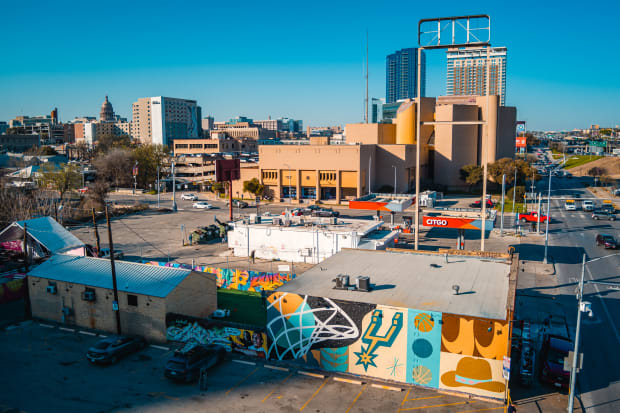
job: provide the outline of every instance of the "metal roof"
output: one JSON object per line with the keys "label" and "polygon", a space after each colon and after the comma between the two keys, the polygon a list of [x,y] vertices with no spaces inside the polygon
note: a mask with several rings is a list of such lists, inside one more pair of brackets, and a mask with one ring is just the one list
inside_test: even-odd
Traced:
{"label": "metal roof", "polygon": [[[511,266],[508,261],[485,258],[449,255],[446,263],[445,255],[403,252],[371,251],[356,249],[343,249],[342,251],[328,258],[276,290],[280,291],[350,301],[384,305],[421,310],[425,310],[495,319],[505,319],[510,286],[509,281]],[[334,285],[333,279],[341,274],[349,275],[351,284],[355,284],[356,276],[370,276],[371,292],[332,289]],[[460,286],[459,294],[454,294],[453,286]]]}
{"label": "metal roof", "polygon": [[[60,254],[52,256],[46,261],[29,272],[29,275],[47,279],[109,289],[113,289],[110,260],[98,258],[64,255]],[[115,266],[118,290],[138,294],[156,297],[165,297],[171,292],[190,274],[191,270],[181,269],[122,261],[115,261]]]}
{"label": "metal roof", "polygon": [[27,227],[28,234],[39,242],[52,253],[56,253],[65,251],[76,248],[83,247],[85,244],[51,217],[43,217],[21,221],[17,221],[16,224],[23,229],[25,223]]}

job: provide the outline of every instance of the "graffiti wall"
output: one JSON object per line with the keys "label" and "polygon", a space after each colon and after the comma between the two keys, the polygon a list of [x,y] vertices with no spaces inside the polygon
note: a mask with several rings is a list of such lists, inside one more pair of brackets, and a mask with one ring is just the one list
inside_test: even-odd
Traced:
{"label": "graffiti wall", "polygon": [[507,351],[508,322],[502,321],[464,317],[432,311],[423,311],[387,306],[335,300],[276,291],[267,297],[267,335],[269,339],[268,357],[275,359],[296,359],[311,366],[329,371],[344,372],[436,388],[446,389],[495,398],[504,398],[505,383],[502,377],[502,360]]}
{"label": "graffiti wall", "polygon": [[231,351],[241,353],[245,355],[262,358],[266,358],[268,349],[267,344],[267,338],[264,332],[255,331],[216,324],[205,320],[192,318],[173,314],[168,314],[166,318],[167,330],[167,340],[186,343],[190,342],[194,342],[202,344],[215,344],[225,346]]}
{"label": "graffiti wall", "polygon": [[263,290],[267,291],[275,289],[296,277],[295,274],[250,271],[206,266],[197,266],[193,268],[189,265],[174,263],[168,263],[153,261],[143,261],[143,263],[154,265],[165,266],[174,268],[193,269],[194,271],[210,273],[216,276],[217,286],[221,288],[259,292]]}

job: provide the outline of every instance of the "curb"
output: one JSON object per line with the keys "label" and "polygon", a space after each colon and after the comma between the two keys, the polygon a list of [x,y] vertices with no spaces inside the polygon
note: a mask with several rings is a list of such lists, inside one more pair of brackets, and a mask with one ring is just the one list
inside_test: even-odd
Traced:
{"label": "curb", "polygon": [[257,363],[253,362],[237,359],[233,359],[232,362],[238,363],[242,364],[251,365],[255,366],[256,364]]}
{"label": "curb", "polygon": [[322,379],[326,378],[326,376],[321,374],[313,373],[305,371],[298,371],[298,373],[304,375],[317,378],[321,378]]}
{"label": "curb", "polygon": [[372,383],[374,384],[371,384],[372,387],[377,388],[394,391],[400,392],[404,391],[404,389],[396,387],[384,385],[376,384]]}
{"label": "curb", "polygon": [[288,373],[289,369],[287,368],[271,365],[265,364],[262,366],[268,369],[283,371],[287,371]]}
{"label": "curb", "polygon": [[[351,384],[362,385],[365,383],[359,380],[355,380],[338,377],[334,377],[333,380],[336,381],[349,383]],[[374,387],[374,384],[373,385]]]}

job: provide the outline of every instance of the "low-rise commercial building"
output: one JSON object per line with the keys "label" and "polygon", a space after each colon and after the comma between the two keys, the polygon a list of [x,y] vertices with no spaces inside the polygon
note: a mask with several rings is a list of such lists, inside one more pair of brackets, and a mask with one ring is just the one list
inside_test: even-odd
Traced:
{"label": "low-rise commercial building", "polygon": [[[193,155],[217,153],[244,152],[257,152],[258,146],[256,140],[248,138],[227,138],[215,138],[209,139],[205,138],[197,139],[175,139],[173,142],[173,151],[175,156],[184,155]],[[217,136],[217,133],[212,134]]]}
{"label": "low-rise commercial building", "polygon": [[[209,316],[217,307],[216,275],[187,270],[121,261],[115,261],[118,290],[118,309],[120,316],[122,333],[141,336],[149,340],[162,342],[166,340],[166,315],[170,313],[202,318]],[[29,293],[33,317],[79,327],[94,329],[116,333],[116,316],[112,306],[114,300],[110,261],[105,259],[64,255],[55,255],[28,273]]]}
{"label": "low-rise commercial building", "polygon": [[0,136],[0,149],[11,152],[23,152],[35,146],[37,147],[41,145],[41,140],[39,134],[4,134]]}

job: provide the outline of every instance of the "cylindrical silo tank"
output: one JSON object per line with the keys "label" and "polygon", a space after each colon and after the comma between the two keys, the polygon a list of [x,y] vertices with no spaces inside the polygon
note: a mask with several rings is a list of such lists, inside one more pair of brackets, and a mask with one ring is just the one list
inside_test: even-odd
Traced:
{"label": "cylindrical silo tank", "polygon": [[397,111],[396,122],[396,144],[414,144],[415,140],[415,124],[416,108],[414,100],[410,100],[401,104]]}

